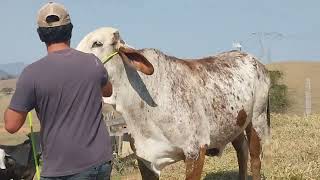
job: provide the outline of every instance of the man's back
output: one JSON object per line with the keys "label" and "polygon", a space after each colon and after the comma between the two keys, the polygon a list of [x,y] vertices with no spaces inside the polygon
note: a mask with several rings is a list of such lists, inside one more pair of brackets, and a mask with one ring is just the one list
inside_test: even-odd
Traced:
{"label": "man's back", "polygon": [[[63,176],[80,172],[89,167],[103,162],[110,161],[112,150],[109,135],[102,119],[101,106],[101,87],[107,82],[106,72],[101,63],[94,55],[83,53],[70,48],[50,53],[45,57],[27,67],[22,74],[17,84],[17,91],[12,99],[10,108],[23,111],[30,110],[34,106],[41,123],[41,142],[44,163],[42,169],[42,176]],[[21,101],[22,96],[28,94],[29,101]],[[27,104],[18,104],[21,102],[31,102]]]}

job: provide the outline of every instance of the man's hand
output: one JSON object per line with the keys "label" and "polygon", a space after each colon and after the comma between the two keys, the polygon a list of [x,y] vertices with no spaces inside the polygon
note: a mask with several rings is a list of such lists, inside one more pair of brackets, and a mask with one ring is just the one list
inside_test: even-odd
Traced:
{"label": "man's hand", "polygon": [[113,91],[112,85],[109,80],[106,85],[102,87],[102,96],[105,97],[110,97],[112,95]]}
{"label": "man's hand", "polygon": [[27,116],[27,112],[22,112],[13,110],[9,108],[5,111],[4,116],[5,128],[8,132],[12,134],[18,131],[23,125],[25,121]]}

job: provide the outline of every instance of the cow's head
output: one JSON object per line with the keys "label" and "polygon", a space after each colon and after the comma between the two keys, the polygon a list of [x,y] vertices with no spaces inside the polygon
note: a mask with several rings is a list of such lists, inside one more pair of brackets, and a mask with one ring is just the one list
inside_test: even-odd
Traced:
{"label": "cow's head", "polygon": [[114,56],[111,60],[106,63],[105,66],[108,72],[109,78],[114,88],[114,95],[108,99],[112,102],[108,102],[112,104],[115,99],[115,95],[117,84],[120,83],[119,79],[125,69],[124,64],[147,75],[153,75],[154,69],[151,63],[137,50],[131,47],[124,42],[121,38],[118,30],[114,28],[104,27],[105,28],[100,28],[90,33],[83,38],[77,46],[77,50],[82,51],[88,53],[92,53],[96,55],[100,60],[104,61],[107,57],[115,52],[118,52],[118,55]]}
{"label": "cow's head", "polygon": [[111,63],[117,61],[118,61],[120,56],[122,61],[131,67],[147,75],[151,75],[154,70],[152,64],[137,50],[127,45],[121,38],[118,30],[113,28],[107,27],[103,27],[105,28],[100,28],[90,33],[83,38],[78,45],[77,49],[81,51],[94,54],[103,61],[107,56],[117,51],[119,55],[109,62],[104,65],[109,69],[115,68],[111,66],[117,63]]}

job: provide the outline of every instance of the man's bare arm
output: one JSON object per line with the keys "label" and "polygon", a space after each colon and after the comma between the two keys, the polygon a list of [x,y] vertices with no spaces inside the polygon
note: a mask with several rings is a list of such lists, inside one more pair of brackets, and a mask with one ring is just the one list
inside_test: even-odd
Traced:
{"label": "man's bare arm", "polygon": [[10,133],[12,134],[18,131],[23,125],[25,121],[27,116],[27,112],[22,112],[13,110],[9,108],[8,107],[4,114],[5,129]]}
{"label": "man's bare arm", "polygon": [[112,95],[113,91],[112,85],[109,80],[106,85],[102,87],[102,93],[103,97],[110,97]]}

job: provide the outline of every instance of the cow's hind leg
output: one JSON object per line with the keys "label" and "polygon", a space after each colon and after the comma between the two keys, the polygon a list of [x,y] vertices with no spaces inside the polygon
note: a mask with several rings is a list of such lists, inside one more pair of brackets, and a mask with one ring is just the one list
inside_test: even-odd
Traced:
{"label": "cow's hind leg", "polygon": [[253,180],[260,180],[261,178],[260,172],[261,168],[261,161],[260,156],[262,149],[259,136],[258,135],[254,128],[252,127],[252,123],[251,123],[247,126],[246,130],[246,134],[248,139],[249,145],[250,159],[252,175]]}
{"label": "cow's hind leg", "polygon": [[186,159],[185,163],[186,165],[186,180],[200,180],[202,171],[203,169],[204,161],[206,152],[206,148],[205,146],[200,148],[199,153],[198,159],[194,160],[195,159]]}
{"label": "cow's hind leg", "polygon": [[143,162],[143,161],[138,158],[137,159],[139,168],[142,178],[142,180],[159,180],[159,176],[154,172],[147,167]]}
{"label": "cow's hind leg", "polygon": [[244,133],[241,133],[233,142],[232,140],[232,144],[235,149],[237,153],[237,156],[239,168],[239,180],[247,180],[247,171],[248,153],[248,146],[247,141],[244,135]]}

